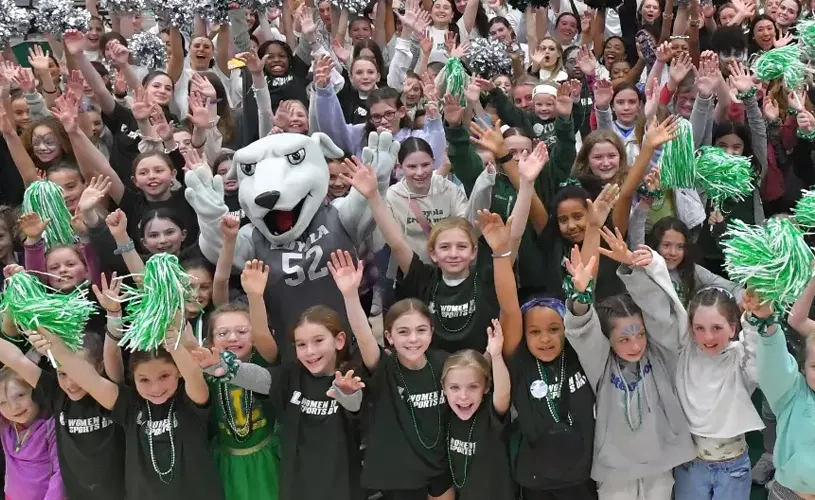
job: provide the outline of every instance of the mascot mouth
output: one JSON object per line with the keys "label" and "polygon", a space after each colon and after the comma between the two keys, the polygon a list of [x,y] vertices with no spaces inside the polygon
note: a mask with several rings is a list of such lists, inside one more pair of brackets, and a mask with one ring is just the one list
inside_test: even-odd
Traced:
{"label": "mascot mouth", "polygon": [[298,220],[306,197],[291,210],[270,210],[262,219],[273,236],[279,236],[291,230]]}

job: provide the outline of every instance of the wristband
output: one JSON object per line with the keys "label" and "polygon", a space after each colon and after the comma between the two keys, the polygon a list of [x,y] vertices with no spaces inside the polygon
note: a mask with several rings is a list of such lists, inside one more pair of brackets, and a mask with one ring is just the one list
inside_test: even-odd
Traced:
{"label": "wristband", "polygon": [[756,328],[758,332],[762,337],[766,337],[768,329],[773,325],[779,325],[781,320],[781,312],[774,308],[772,315],[766,318],[759,318],[751,313],[745,315],[745,319],[748,324]]}
{"label": "wristband", "polygon": [[504,258],[509,257],[511,256],[513,252],[511,250],[501,254],[494,254],[491,256],[495,259],[498,258]]}
{"label": "wristband", "polygon": [[49,91],[43,88],[42,87],[41,91],[46,94],[51,95],[55,94],[59,91],[55,88],[53,91]]}
{"label": "wristband", "polygon": [[736,95],[737,99],[744,101],[748,99],[754,98],[757,92],[757,87],[754,86],[748,90],[744,92],[737,92]]}
{"label": "wristband", "polygon": [[584,292],[579,292],[574,288],[573,279],[571,275],[564,276],[563,285],[563,289],[567,300],[578,303],[587,305],[593,303],[594,299],[594,278],[590,281]]}
{"label": "wristband", "polygon": [[116,337],[116,336],[112,334],[110,330],[106,328],[106,329],[105,333],[107,337],[117,343],[121,341],[123,337],[124,336]]}
{"label": "wristband", "polygon": [[793,116],[797,116],[799,112],[796,108],[790,106],[789,108],[788,106],[788,113]]}
{"label": "wristband", "polygon": [[127,97],[127,93],[124,93],[120,94],[114,93],[114,97],[117,99],[122,100],[126,98]]}
{"label": "wristband", "polygon": [[135,244],[133,240],[130,240],[129,242],[123,245],[118,245],[116,250],[114,250],[114,255],[121,255],[124,253],[135,250]]}
{"label": "wristband", "polygon": [[[239,363],[235,354],[230,351],[225,351],[221,353],[220,360],[218,364],[205,369],[205,377],[209,380],[222,383],[227,383],[232,380],[237,372]],[[213,371],[218,368],[225,368],[225,374],[218,376],[211,373]]]}
{"label": "wristband", "polygon": [[806,132],[800,128],[798,128],[796,134],[798,137],[811,142],[815,141],[815,129],[811,130],[812,131]]}
{"label": "wristband", "polygon": [[507,154],[500,158],[496,159],[496,162],[500,164],[504,164],[508,162],[513,160],[513,157],[511,153],[507,153]]}
{"label": "wristband", "polygon": [[664,195],[664,191],[661,189],[659,189],[652,191],[648,189],[646,183],[641,183],[637,190],[637,194],[641,196],[646,198],[650,198],[656,200],[661,199]]}

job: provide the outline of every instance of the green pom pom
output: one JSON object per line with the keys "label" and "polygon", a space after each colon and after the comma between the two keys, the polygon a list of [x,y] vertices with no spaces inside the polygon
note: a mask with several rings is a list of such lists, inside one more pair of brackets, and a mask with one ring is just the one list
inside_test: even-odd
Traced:
{"label": "green pom pom", "polygon": [[796,204],[793,210],[796,222],[802,227],[811,230],[815,227],[815,191],[802,190],[802,196]]}
{"label": "green pom pom", "polygon": [[660,167],[660,185],[665,188],[693,188],[696,177],[692,128],[689,120],[678,118],[679,127],[677,137],[669,141],[664,147]]}
{"label": "green pom pom", "polygon": [[812,275],[813,253],[805,241],[803,232],[789,219],[772,218],[762,226],[748,225],[737,219],[730,223],[723,239],[723,251],[725,258],[725,267],[732,280],[745,286],[756,290],[760,297],[773,301],[784,309],[789,309],[806,287]]}
{"label": "green pom pom", "polygon": [[803,20],[799,20],[796,25],[797,31],[797,36],[802,49],[804,51],[810,56],[815,56],[815,19],[807,19]]}
{"label": "green pom pom", "polygon": [[119,345],[128,349],[144,351],[154,350],[162,345],[170,328],[175,328],[182,333],[185,325],[184,312],[185,303],[194,299],[190,276],[182,268],[176,256],[164,253],[152,255],[146,263],[141,288],[125,286],[126,314],[122,320],[126,325]]}
{"label": "green pom pom", "polygon": [[467,74],[462,62],[458,57],[451,57],[446,61],[445,68],[447,77],[446,84],[446,89],[447,93],[458,97],[462,105],[465,103],[464,89],[467,81]]}
{"label": "green pom pom", "polygon": [[2,310],[10,316],[20,331],[36,331],[40,326],[60,338],[74,352],[82,347],[86,324],[96,309],[95,303],[87,299],[86,289],[78,288],[69,293],[49,293],[49,289],[38,279],[29,273],[20,271],[7,280],[5,293],[2,298]]}
{"label": "green pom pom", "polygon": [[760,56],[756,61],[753,69],[760,81],[770,81],[779,78],[783,78],[786,87],[790,89],[795,89],[800,88],[803,82],[806,69],[806,65],[801,61],[800,50],[798,44],[791,44],[783,47],[771,49]]}
{"label": "green pom pom", "polygon": [[719,147],[702,146],[697,153],[696,164],[696,186],[703,191],[712,202],[714,208],[720,209],[724,200],[729,199],[741,201],[750,195],[754,191],[753,180],[754,174],[750,157],[731,155]]}
{"label": "green pom pom", "polygon": [[63,190],[58,184],[46,180],[32,182],[25,191],[22,209],[23,214],[37,213],[42,220],[48,219],[50,221],[43,234],[43,239],[47,248],[63,245],[69,245],[75,243],[75,234],[71,224],[71,215],[65,203]]}

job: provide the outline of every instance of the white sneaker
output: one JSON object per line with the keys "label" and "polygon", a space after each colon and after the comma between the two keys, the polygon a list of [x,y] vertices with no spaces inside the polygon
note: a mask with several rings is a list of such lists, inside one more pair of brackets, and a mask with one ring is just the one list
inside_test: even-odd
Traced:
{"label": "white sneaker", "polygon": [[775,470],[773,463],[773,458],[772,454],[766,452],[762,454],[760,458],[752,468],[751,473],[751,478],[754,483],[761,485],[767,484],[773,477]]}
{"label": "white sneaker", "polygon": [[370,316],[372,317],[380,315],[382,312],[382,287],[379,285],[375,285],[373,293],[372,304],[370,312]]}

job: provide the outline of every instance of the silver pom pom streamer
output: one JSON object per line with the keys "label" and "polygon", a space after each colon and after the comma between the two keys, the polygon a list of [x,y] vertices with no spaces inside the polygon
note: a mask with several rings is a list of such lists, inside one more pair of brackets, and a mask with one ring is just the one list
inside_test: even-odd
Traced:
{"label": "silver pom pom streamer", "polygon": [[370,0],[331,0],[331,4],[341,9],[347,10],[352,14],[362,14],[368,6],[370,4]]}
{"label": "silver pom pom streamer", "polygon": [[282,5],[282,0],[244,0],[240,3],[244,8],[248,10],[257,12],[261,15],[271,8],[280,8]]}
{"label": "silver pom pom streamer", "polygon": [[0,0],[0,45],[8,45],[12,39],[25,37],[29,30],[31,17],[28,10],[17,7],[14,1],[8,0]]}
{"label": "silver pom pom streamer", "polygon": [[498,75],[512,75],[512,63],[504,43],[497,40],[492,40],[485,38],[475,38],[470,41],[469,55],[466,59],[467,65],[472,73],[486,79],[490,79]]}
{"label": "silver pom pom streamer", "polygon": [[805,241],[803,232],[789,219],[771,218],[763,226],[749,225],[740,220],[735,220],[730,223],[722,241],[726,270],[733,281],[755,290],[763,299],[772,301],[788,311],[806,287],[812,276],[813,253]]}
{"label": "silver pom pom streamer", "polygon": [[114,13],[139,13],[146,8],[144,0],[100,0],[100,7]]}
{"label": "silver pom pom streamer", "polygon": [[149,70],[163,69],[166,67],[168,55],[165,43],[159,36],[151,32],[143,31],[132,36],[128,43],[128,47],[133,58],[135,64],[151,69]]}
{"label": "silver pom pom streamer", "polygon": [[152,1],[152,7],[157,19],[161,21],[161,25],[173,26],[179,29],[181,33],[189,34],[193,32],[193,27],[194,15],[191,2],[184,0],[164,0],[162,1]]}
{"label": "silver pom pom streamer", "polygon": [[39,0],[36,8],[35,25],[39,32],[52,34],[60,40],[66,31],[75,30],[82,32],[87,32],[91,17],[90,13],[86,9],[75,8],[73,0]]}
{"label": "silver pom pom streamer", "polygon": [[193,4],[193,11],[195,15],[200,15],[203,20],[219,24],[223,24],[228,23],[228,5],[226,0],[202,0]]}
{"label": "silver pom pom streamer", "polygon": [[174,328],[183,333],[185,324],[184,307],[186,302],[195,300],[190,277],[181,266],[176,256],[164,253],[152,255],[145,265],[141,289],[124,285],[125,293],[123,300],[127,301],[126,314],[123,320],[126,326],[123,331],[123,337],[119,345],[127,349],[145,351],[154,350],[162,345],[169,329]]}

